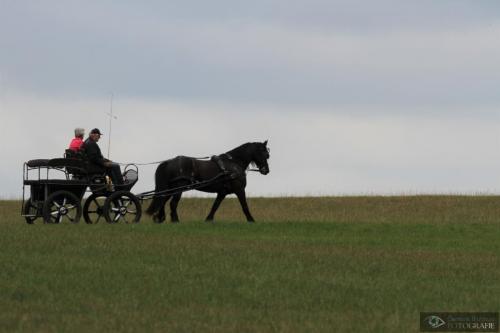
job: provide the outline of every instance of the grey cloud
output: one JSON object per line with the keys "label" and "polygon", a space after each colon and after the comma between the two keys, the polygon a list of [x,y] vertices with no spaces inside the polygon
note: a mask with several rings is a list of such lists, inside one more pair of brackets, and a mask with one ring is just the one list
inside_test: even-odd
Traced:
{"label": "grey cloud", "polygon": [[433,0],[409,1],[387,0],[374,1],[358,0],[269,0],[243,1],[217,0],[205,2],[195,1],[165,1],[157,0],[140,3],[128,0],[119,2],[107,1],[92,2],[86,1],[52,1],[41,4],[32,4],[31,8],[50,7],[48,11],[64,13],[71,12],[83,12],[112,22],[114,17],[137,19],[146,18],[160,20],[168,20],[198,23],[212,21],[222,22],[241,21],[260,23],[272,22],[315,27],[333,27],[348,30],[392,29],[401,27],[460,26],[487,22],[498,18],[499,3],[494,0],[484,0],[480,2],[467,0]]}
{"label": "grey cloud", "polygon": [[237,5],[232,1],[153,1],[146,4],[133,1],[114,2],[62,1],[3,1],[0,13],[0,41],[2,50],[8,50],[0,54],[0,78],[2,87],[20,91],[24,90],[49,95],[99,96],[112,90],[131,97],[163,98],[168,97],[176,99],[314,105],[374,104],[379,105],[497,105],[500,101],[496,86],[500,79],[497,60],[500,52],[496,42],[499,27],[498,10],[500,6],[494,1],[421,1],[417,2],[385,1],[274,1],[241,2]]}

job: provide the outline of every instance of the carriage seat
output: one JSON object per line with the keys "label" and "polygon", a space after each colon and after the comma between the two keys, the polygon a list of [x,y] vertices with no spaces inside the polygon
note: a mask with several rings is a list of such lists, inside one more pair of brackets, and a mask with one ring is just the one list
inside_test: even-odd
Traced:
{"label": "carriage seat", "polygon": [[135,184],[137,183],[138,179],[138,171],[135,169],[126,169],[123,174],[122,176],[123,176],[124,183],[120,185],[115,184],[115,188],[119,190],[123,190],[130,191]]}
{"label": "carriage seat", "polygon": [[74,150],[70,149],[66,149],[64,155],[65,158],[69,158],[74,159],[84,160],[84,155],[82,151],[80,150],[75,152]]}
{"label": "carriage seat", "polygon": [[138,179],[138,173],[136,170],[130,169],[128,170],[126,170],[123,174],[123,178],[125,183],[136,183]]}
{"label": "carriage seat", "polygon": [[29,168],[33,168],[48,167],[48,165],[49,159],[33,159],[35,160],[30,160],[26,162],[26,164]]}
{"label": "carriage seat", "polygon": [[67,166],[66,169],[73,177],[77,179],[88,178],[92,182],[98,183],[102,183],[105,178],[105,174],[104,171],[97,171],[90,167],[85,154],[83,150],[75,151],[70,149],[66,149],[64,155],[65,159],[69,159],[74,161],[79,165],[75,167],[71,166]]}
{"label": "carriage seat", "polygon": [[85,174],[87,173],[86,168],[86,164],[84,160],[72,158],[56,158],[48,161],[48,166],[53,168],[66,169],[67,172],[73,174]]}

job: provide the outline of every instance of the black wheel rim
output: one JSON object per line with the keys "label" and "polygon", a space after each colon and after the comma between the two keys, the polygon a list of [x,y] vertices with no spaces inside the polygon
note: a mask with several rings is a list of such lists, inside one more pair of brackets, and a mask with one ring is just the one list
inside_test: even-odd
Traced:
{"label": "black wheel rim", "polygon": [[29,201],[26,201],[24,208],[24,215],[28,215],[24,217],[26,218],[25,219],[28,224],[33,224],[34,222],[37,218],[38,211],[37,207],[32,204],[30,199]]}
{"label": "black wheel rim", "polygon": [[115,200],[111,201],[109,214],[111,219],[111,223],[116,223],[120,222],[129,223],[134,223],[138,222],[138,216],[140,213],[137,205],[135,201],[130,198],[126,196],[122,196]]}
{"label": "black wheel rim", "polygon": [[141,218],[142,210],[141,204],[138,198],[130,192],[126,191],[119,191],[115,192],[108,197],[104,205],[104,215],[107,222],[113,224],[120,222],[125,223],[139,223]]}
{"label": "black wheel rim", "polygon": [[58,224],[67,221],[71,223],[76,223],[78,215],[78,208],[76,204],[66,197],[61,197],[63,198],[58,198],[54,200],[50,203],[50,216],[49,223],[56,223]]}

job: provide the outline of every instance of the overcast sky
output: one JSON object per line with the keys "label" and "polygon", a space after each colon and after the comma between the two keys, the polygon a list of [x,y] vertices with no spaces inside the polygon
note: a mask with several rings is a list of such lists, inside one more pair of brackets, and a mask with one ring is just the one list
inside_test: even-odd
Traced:
{"label": "overcast sky", "polygon": [[[110,108],[110,93],[114,94],[113,110],[119,118],[114,121],[111,140],[111,158],[120,162],[151,162],[181,155],[202,156],[222,153],[246,142],[269,140],[271,173],[266,176],[250,173],[248,191],[252,195],[314,195],[430,193],[500,193],[500,2],[484,0],[356,1],[317,0],[195,1],[71,1],[0,0],[0,102],[1,178],[0,197],[18,198],[22,190],[22,163],[29,159],[59,157],[71,140],[74,127],[99,128],[109,135],[109,127],[106,115]],[[152,190],[154,167],[141,167],[141,179],[135,191]],[[100,143],[103,152],[107,152],[109,138],[105,135]]]}

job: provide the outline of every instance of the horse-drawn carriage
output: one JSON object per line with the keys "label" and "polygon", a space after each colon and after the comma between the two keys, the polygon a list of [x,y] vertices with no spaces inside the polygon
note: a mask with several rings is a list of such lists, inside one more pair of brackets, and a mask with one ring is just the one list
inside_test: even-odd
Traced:
{"label": "horse-drawn carriage", "polygon": [[[142,212],[139,199],[130,191],[138,179],[138,167],[132,164],[126,166],[123,174],[124,184],[111,186],[104,173],[90,173],[87,162],[82,158],[63,158],[30,160],[24,164],[23,179],[23,200],[22,213],[27,223],[33,224],[37,218],[43,218],[44,223],[59,223],[67,221],[73,223],[78,223],[83,214],[85,222],[91,224],[99,222],[103,217],[109,223],[115,223],[122,220],[126,222],[139,222]],[[86,192],[91,192],[90,196],[86,198],[82,207],[82,201]],[[28,192],[30,196],[26,199]]]}
{"label": "horse-drawn carriage", "polygon": [[[22,215],[28,224],[33,224],[37,218],[43,218],[44,223],[59,223],[63,222],[78,223],[83,214],[86,223],[91,224],[97,223],[103,218],[109,223],[116,223],[122,221],[128,223],[139,223],[142,213],[142,200],[153,199],[147,211],[156,223],[162,223],[165,219],[164,205],[170,200],[171,216],[172,222],[178,222],[177,205],[184,191],[197,190],[218,194],[206,220],[211,222],[222,200],[229,194],[236,194],[240,202],[247,221],[254,222],[246,201],[245,189],[246,185],[246,172],[251,164],[256,165],[260,174],[269,174],[268,160],[269,154],[267,142],[261,143],[257,142],[244,144],[230,151],[209,160],[204,160],[183,156],[159,162],[155,177],[156,186],[155,190],[136,194],[130,192],[138,180],[138,169],[136,164],[126,164],[123,174],[124,185],[110,184],[104,173],[95,173],[85,158],[67,151],[64,158],[30,160],[24,164]],[[85,198],[86,193],[92,194]]]}

